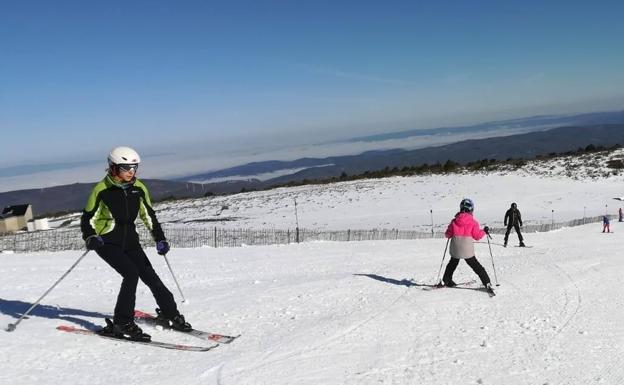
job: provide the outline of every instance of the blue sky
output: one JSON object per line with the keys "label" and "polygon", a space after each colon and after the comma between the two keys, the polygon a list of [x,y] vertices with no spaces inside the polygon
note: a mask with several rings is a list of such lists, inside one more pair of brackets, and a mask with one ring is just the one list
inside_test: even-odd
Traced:
{"label": "blue sky", "polygon": [[[274,146],[342,138],[398,130],[471,123],[545,113],[568,113],[621,108],[624,97],[624,4],[619,1],[317,1],[23,1],[4,1],[0,7],[0,125],[6,145],[0,153],[1,168],[26,163],[85,161],[103,158],[114,145],[130,145],[147,154],[182,153],[186,151],[243,152],[253,147]],[[27,143],[28,152],[16,143]]]}

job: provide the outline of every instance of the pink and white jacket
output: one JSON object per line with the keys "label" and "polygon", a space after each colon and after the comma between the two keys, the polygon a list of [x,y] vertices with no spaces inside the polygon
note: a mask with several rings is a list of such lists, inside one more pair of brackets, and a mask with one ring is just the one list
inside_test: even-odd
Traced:
{"label": "pink and white jacket", "polygon": [[459,212],[449,224],[445,233],[446,238],[451,238],[450,247],[450,255],[455,258],[466,259],[475,256],[474,245],[473,240],[479,240],[487,234],[481,229],[479,224],[473,217],[472,213],[463,212]]}

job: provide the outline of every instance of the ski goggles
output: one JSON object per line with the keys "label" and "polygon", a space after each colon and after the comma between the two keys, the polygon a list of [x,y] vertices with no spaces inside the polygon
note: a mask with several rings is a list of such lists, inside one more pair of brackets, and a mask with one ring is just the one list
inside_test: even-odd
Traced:
{"label": "ski goggles", "polygon": [[117,165],[120,171],[129,172],[133,171],[136,172],[138,168],[139,165],[137,164],[119,164]]}

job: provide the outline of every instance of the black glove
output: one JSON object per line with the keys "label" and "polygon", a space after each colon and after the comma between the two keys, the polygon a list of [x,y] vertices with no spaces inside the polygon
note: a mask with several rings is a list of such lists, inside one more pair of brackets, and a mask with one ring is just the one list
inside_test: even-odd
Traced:
{"label": "black glove", "polygon": [[104,246],[104,241],[102,237],[98,235],[92,235],[88,237],[87,237],[85,241],[86,247],[89,250],[96,250],[103,246]]}
{"label": "black glove", "polygon": [[485,233],[489,235],[489,230],[490,230],[488,226],[485,226],[483,229]]}
{"label": "black glove", "polygon": [[157,253],[160,255],[165,255],[169,252],[170,248],[170,247],[167,241],[165,240],[160,240],[162,241],[158,241],[156,245]]}

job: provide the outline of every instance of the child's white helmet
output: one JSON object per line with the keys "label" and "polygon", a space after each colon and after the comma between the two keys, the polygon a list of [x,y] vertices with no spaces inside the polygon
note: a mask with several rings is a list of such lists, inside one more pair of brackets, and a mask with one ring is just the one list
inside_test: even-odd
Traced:
{"label": "child's white helmet", "polygon": [[139,164],[141,160],[139,155],[133,148],[123,146],[119,146],[112,149],[108,155],[108,159],[109,165],[130,164]]}

